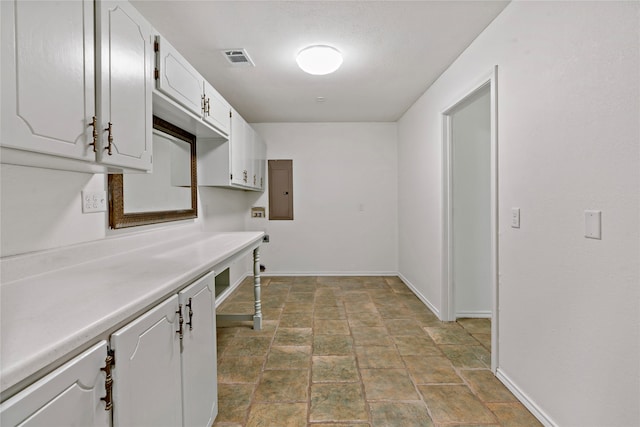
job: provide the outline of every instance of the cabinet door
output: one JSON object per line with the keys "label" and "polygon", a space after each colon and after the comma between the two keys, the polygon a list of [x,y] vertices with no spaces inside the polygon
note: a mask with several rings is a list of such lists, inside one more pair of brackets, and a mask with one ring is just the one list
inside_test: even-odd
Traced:
{"label": "cabinet door", "polygon": [[0,144],[4,146],[77,159],[92,161],[96,158],[93,149],[89,145],[92,141],[92,131],[90,125],[95,114],[94,81],[94,67],[93,0],[73,2],[25,1],[1,1],[1,109]]}
{"label": "cabinet door", "polygon": [[221,131],[226,135],[229,135],[230,121],[230,114],[231,108],[229,103],[206,81],[204,81],[205,108],[204,113],[204,120]]}
{"label": "cabinet door", "polygon": [[247,124],[246,152],[245,153],[249,175],[249,185],[252,189],[256,188],[258,184],[257,177],[257,168],[256,170],[257,163],[256,159],[257,153],[257,134],[249,124]]}
{"label": "cabinet door", "polygon": [[105,373],[99,369],[104,367],[107,354],[107,341],[102,341],[88,350],[0,405],[0,423],[3,427],[18,426],[30,427],[61,426],[110,426],[110,412],[105,409],[105,403],[99,399],[105,396]]}
{"label": "cabinet door", "polygon": [[265,183],[266,157],[266,145],[258,133],[256,131],[255,148],[255,167],[257,179],[256,189],[263,191]]}
{"label": "cabinet door", "polygon": [[231,112],[231,131],[229,134],[229,155],[231,158],[231,183],[237,185],[246,186],[249,178],[247,169],[245,166],[245,155],[246,123],[240,114],[236,111],[232,109]]}
{"label": "cabinet door", "polygon": [[215,306],[215,288],[214,273],[209,274],[179,293],[180,301],[184,309],[185,321],[185,329],[183,342],[182,363],[183,397],[183,425],[189,427],[195,426],[206,427],[211,426],[218,412],[217,397],[216,339]]}
{"label": "cabinet door", "polygon": [[204,79],[181,55],[176,49],[160,36],[156,36],[157,47],[156,64],[159,74],[157,81],[157,89],[171,98],[192,112],[198,117],[203,117],[204,111]]}
{"label": "cabinet door", "polygon": [[113,371],[113,422],[115,427],[122,426],[180,426],[182,421],[180,366],[180,341],[178,333],[178,296],[175,295],[113,334],[111,338],[111,346],[115,353],[116,362]]}
{"label": "cabinet door", "polygon": [[107,165],[146,171],[151,170],[152,127],[153,53],[152,27],[131,4],[125,1],[104,0],[96,3],[96,27],[97,44],[99,51],[96,57],[98,76],[97,100],[101,145],[98,151],[98,160]]}
{"label": "cabinet door", "polygon": [[244,119],[234,110],[232,110],[231,124],[230,141],[231,173],[232,174],[231,183],[237,185],[244,186],[248,186],[249,180],[249,174],[246,157],[247,153],[246,146],[247,132],[248,126]]}

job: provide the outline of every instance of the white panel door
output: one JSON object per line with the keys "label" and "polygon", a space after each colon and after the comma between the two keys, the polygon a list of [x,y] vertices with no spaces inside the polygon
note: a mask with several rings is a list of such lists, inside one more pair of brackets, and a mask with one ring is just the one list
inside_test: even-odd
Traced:
{"label": "white panel door", "polygon": [[232,110],[231,124],[230,141],[231,171],[232,176],[231,183],[242,186],[248,186],[249,179],[246,155],[247,135],[248,126],[244,119],[234,110]]}
{"label": "white panel door", "polygon": [[111,337],[111,346],[115,353],[115,365],[113,371],[113,423],[115,427],[169,426],[174,427],[182,424],[180,365],[180,341],[178,333],[178,296],[175,295],[116,332]]}
{"label": "white panel door", "polygon": [[157,80],[157,89],[165,94],[192,112],[198,117],[203,117],[204,111],[204,79],[182,56],[167,40],[157,35],[156,40],[158,44],[157,61],[156,65],[159,71],[159,77]]}
{"label": "white panel door", "polygon": [[76,1],[0,1],[2,21],[1,38],[1,116],[0,145],[32,151],[91,161],[95,160],[95,155],[91,146],[92,132],[90,125],[95,114],[94,64],[93,1]]}
{"label": "white panel door", "polygon": [[206,81],[204,81],[205,108],[204,113],[204,120],[221,131],[226,135],[229,135],[229,130],[231,123],[230,115],[231,107],[229,103]]}
{"label": "white panel door", "polygon": [[184,310],[185,324],[182,358],[183,400],[183,426],[188,427],[207,427],[212,425],[218,412],[217,397],[216,339],[215,306],[215,282],[213,273],[210,273],[178,294]]}
{"label": "white panel door", "polygon": [[[101,147],[98,151],[98,160],[104,164],[146,171],[151,169],[153,65],[154,60],[152,27],[129,2],[121,1],[104,0],[96,3],[97,7],[96,22],[99,51],[97,56],[99,84],[97,93],[100,124]],[[109,122],[112,128],[109,132]]]}
{"label": "white panel door", "polygon": [[0,425],[7,427],[19,426],[26,427],[74,426],[81,427],[89,426],[106,427],[110,425],[110,411],[105,410],[105,402],[101,401],[105,394],[105,373],[99,369],[104,367],[107,354],[107,341],[102,341],[88,350],[11,398],[0,405]]}

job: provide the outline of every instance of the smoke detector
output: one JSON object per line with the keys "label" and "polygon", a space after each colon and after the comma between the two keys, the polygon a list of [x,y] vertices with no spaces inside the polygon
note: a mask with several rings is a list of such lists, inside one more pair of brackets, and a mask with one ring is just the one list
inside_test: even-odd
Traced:
{"label": "smoke detector", "polygon": [[249,56],[245,49],[237,48],[239,49],[228,49],[223,51],[224,55],[231,65],[236,66],[248,66],[255,67],[254,63]]}

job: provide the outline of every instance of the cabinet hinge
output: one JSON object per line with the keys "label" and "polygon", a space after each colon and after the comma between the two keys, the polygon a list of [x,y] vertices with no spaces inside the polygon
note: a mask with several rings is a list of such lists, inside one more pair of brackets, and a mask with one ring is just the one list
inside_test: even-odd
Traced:
{"label": "cabinet hinge", "polygon": [[113,366],[115,365],[115,354],[114,350],[109,349],[107,352],[107,356],[105,359],[105,367],[99,370],[104,371],[106,375],[105,380],[105,386],[106,396],[100,399],[105,401],[105,410],[108,411],[112,409],[113,405],[112,395],[113,385],[113,380],[111,371]]}
{"label": "cabinet hinge", "polygon": [[156,67],[154,70],[154,79],[157,80],[159,79],[159,71]]}
{"label": "cabinet hinge", "polygon": [[230,180],[233,180],[233,174],[230,174]]}
{"label": "cabinet hinge", "polygon": [[231,119],[232,117],[232,112],[230,109],[229,116]]}
{"label": "cabinet hinge", "polygon": [[158,41],[154,41],[154,52],[158,52],[159,50],[159,45]]}

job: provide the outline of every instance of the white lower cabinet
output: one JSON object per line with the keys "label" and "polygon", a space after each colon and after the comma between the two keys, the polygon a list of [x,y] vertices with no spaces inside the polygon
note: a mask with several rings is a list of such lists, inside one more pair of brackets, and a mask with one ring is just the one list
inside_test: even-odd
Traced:
{"label": "white lower cabinet", "polygon": [[183,308],[185,322],[184,327],[182,358],[183,426],[211,426],[218,412],[217,397],[216,325],[215,306],[215,286],[213,274],[209,274],[179,293],[179,301]]}
{"label": "white lower cabinet", "polygon": [[0,405],[0,423],[3,427],[16,426],[30,427],[61,426],[75,426],[79,427],[90,426],[106,427],[110,425],[111,415],[105,406],[105,402],[101,400],[105,395],[105,372],[101,370],[105,365],[105,359],[107,355],[107,341],[102,341],[11,398]]}
{"label": "white lower cabinet", "polygon": [[116,362],[113,371],[113,426],[210,426],[217,414],[217,387],[215,333],[215,294],[214,275],[210,273],[118,331],[111,335],[111,346],[115,353]]}
{"label": "white lower cabinet", "polygon": [[5,427],[21,426],[36,427],[90,427],[124,427],[163,426],[208,427],[212,425],[218,412],[217,389],[215,303],[215,279],[212,271],[109,336],[110,343],[102,341],[9,399],[0,404],[0,426]]}
{"label": "white lower cabinet", "polygon": [[178,296],[175,295],[113,334],[110,340],[116,359],[113,371],[113,426],[178,426],[182,423],[180,364],[180,339],[178,335]]}

